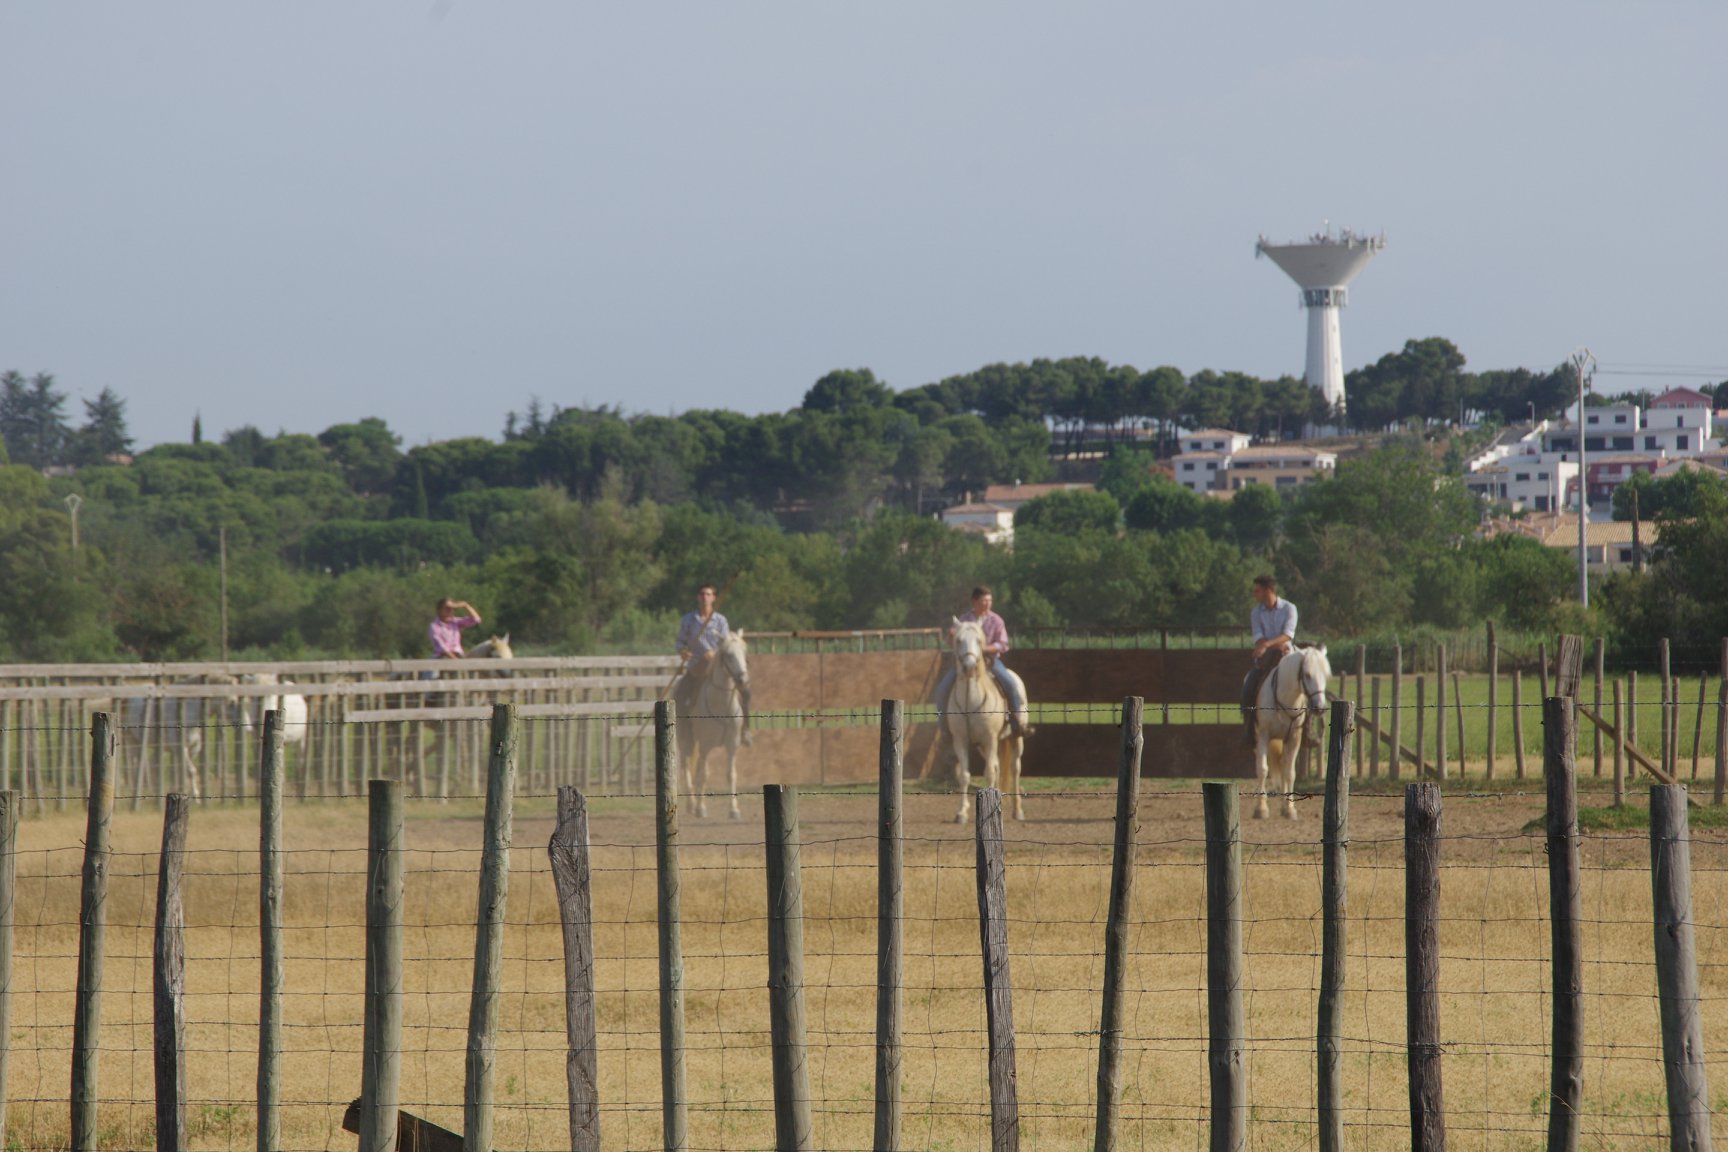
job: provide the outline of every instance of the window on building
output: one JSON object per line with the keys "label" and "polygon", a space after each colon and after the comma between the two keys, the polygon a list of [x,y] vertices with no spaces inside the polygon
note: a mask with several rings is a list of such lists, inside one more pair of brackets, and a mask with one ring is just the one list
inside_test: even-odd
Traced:
{"label": "window on building", "polygon": [[1522,482],[1528,482],[1530,478],[1529,473],[1515,473],[1515,481]]}
{"label": "window on building", "polygon": [[1547,481],[1549,478],[1549,474],[1545,472],[1540,472],[1536,474],[1539,481]]}
{"label": "window on building", "polygon": [[1216,471],[1218,467],[1217,462],[1208,462],[1206,467],[1208,471]]}
{"label": "window on building", "polygon": [[1656,450],[1658,447],[1658,438],[1654,436],[1647,436],[1645,439],[1645,446],[1646,450]]}
{"label": "window on building", "polygon": [[1685,435],[1681,435],[1676,438],[1676,450],[1681,451],[1689,451],[1689,437]]}
{"label": "window on building", "polygon": [[1598,415],[1590,415],[1587,419],[1587,424],[1594,425],[1599,423],[1600,419]]}
{"label": "window on building", "polygon": [[1617,414],[1614,419],[1614,423],[1621,426],[1627,422],[1627,418],[1626,414]]}
{"label": "window on building", "polygon": [[1293,486],[1299,483],[1299,478],[1292,476],[1278,476],[1275,481],[1275,486],[1280,488]]}
{"label": "window on building", "polygon": [[1195,470],[1195,465],[1191,462],[1185,462],[1182,469],[1186,472],[1191,472]]}

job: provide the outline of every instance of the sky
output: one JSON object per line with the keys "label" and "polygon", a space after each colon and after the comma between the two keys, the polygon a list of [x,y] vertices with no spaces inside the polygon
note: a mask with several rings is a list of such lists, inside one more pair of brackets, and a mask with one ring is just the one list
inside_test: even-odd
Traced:
{"label": "sky", "polygon": [[902,389],[998,362],[1084,354],[1136,365],[1300,375],[1306,334],[1295,286],[1253,250],[1258,235],[1291,240],[1330,225],[1386,235],[1389,245],[1354,283],[1342,323],[1346,371],[1429,335],[1453,339],[1474,368],[1551,367],[1588,344],[1611,391],[1727,378],[1728,162],[1720,62],[1728,8],[1718,3],[1168,5],[1063,3],[589,5],[541,0],[131,4],[16,1],[0,9],[0,369],[53,373],[75,402],[114,388],[141,446],[240,427],[306,432],[377,415],[412,445],[463,435],[500,436],[506,413],[528,405],[615,405],[627,412],[790,409],[825,371],[863,366]]}

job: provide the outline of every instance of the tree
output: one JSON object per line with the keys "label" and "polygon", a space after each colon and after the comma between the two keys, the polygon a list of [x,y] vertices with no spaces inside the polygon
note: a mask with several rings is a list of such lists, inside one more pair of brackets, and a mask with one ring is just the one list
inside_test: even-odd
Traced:
{"label": "tree", "polygon": [[369,417],[356,423],[335,425],[318,434],[317,440],[341,469],[344,477],[354,490],[363,494],[388,492],[402,458],[399,436],[393,433],[382,419]]}
{"label": "tree", "polygon": [[1198,527],[1203,522],[1205,499],[1164,476],[1154,476],[1152,482],[1135,493],[1124,510],[1124,521],[1130,529],[1159,533]]}
{"label": "tree", "polygon": [[1728,481],[1719,474],[1701,468],[1687,467],[1659,479],[1646,472],[1636,472],[1615,488],[1612,499],[1612,514],[1615,521],[1632,520],[1632,509],[1636,503],[1639,520],[1650,521],[1665,517],[1672,519],[1689,519],[1700,514],[1701,509],[1716,506],[1724,492],[1728,492]]}
{"label": "tree", "polygon": [[194,420],[192,425],[191,442],[194,446],[202,444],[203,440],[201,418],[201,413],[195,412]]}
{"label": "tree", "polygon": [[81,466],[95,465],[131,452],[133,444],[127,425],[124,402],[111,388],[104,388],[95,399],[83,401],[86,423],[72,436],[70,456],[72,462]]}
{"label": "tree", "polygon": [[1075,535],[1088,532],[1115,533],[1121,522],[1121,510],[1115,498],[1108,492],[1077,489],[1054,491],[1024,503],[1015,511],[1014,522],[1016,530],[1028,528],[1038,531]]}
{"label": "tree", "polygon": [[0,377],[0,432],[11,462],[39,469],[63,462],[71,433],[64,414],[66,395],[54,386],[54,376],[48,373],[38,373],[27,381],[20,373],[9,371]]}
{"label": "tree", "polygon": [[837,370],[824,375],[806,393],[802,405],[805,410],[836,413],[862,407],[883,407],[889,404],[893,396],[893,391],[877,380],[869,368],[852,370]]}

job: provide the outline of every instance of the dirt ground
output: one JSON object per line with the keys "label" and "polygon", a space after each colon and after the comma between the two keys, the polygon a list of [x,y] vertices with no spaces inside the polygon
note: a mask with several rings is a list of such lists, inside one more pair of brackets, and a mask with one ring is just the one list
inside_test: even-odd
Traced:
{"label": "dirt ground", "polygon": [[[1455,1146],[1490,1149],[1538,1146],[1545,1123],[1549,1013],[1547,886],[1538,781],[1521,791],[1447,792],[1443,829],[1442,1012],[1448,1116]],[[1010,936],[1022,1126],[1030,1147],[1090,1147],[1114,797],[1103,784],[1033,782],[1025,821],[1007,826]],[[693,1148],[756,1148],[772,1143],[760,798],[744,796],[741,819],[681,819],[688,1078]],[[1203,1145],[1208,1112],[1205,881],[1200,786],[1156,784],[1144,792],[1128,986],[1124,1142],[1146,1148]],[[905,1145],[928,1148],[988,1147],[988,1105],[972,828],[954,824],[955,796],[912,791],[907,794]],[[340,1112],[359,1091],[366,805],[352,800],[288,808],[286,1148],[351,1149]],[[875,996],[875,795],[805,792],[800,798],[811,1081],[818,1147],[851,1148],[870,1144]],[[1313,1028],[1319,973],[1319,796],[1301,800],[1298,821],[1243,819],[1246,1008],[1255,1148],[1306,1148],[1315,1142]],[[252,1148],[258,965],[255,808],[210,806],[193,813],[187,874],[190,1112],[196,1148]],[[1590,1148],[1643,1148],[1662,1141],[1665,1125],[1653,968],[1647,840],[1641,832],[1589,835],[1584,842],[1587,1018],[1585,1141]],[[626,796],[591,803],[603,1134],[608,1147],[655,1148],[660,1132],[652,799]],[[459,1129],[481,810],[468,801],[408,805],[403,1106]],[[1371,1149],[1408,1140],[1404,1066],[1402,793],[1385,787],[1353,797],[1344,1079],[1348,1146]],[[21,833],[6,1147],[56,1148],[65,1138],[82,815],[69,810],[27,820]],[[517,801],[497,1082],[499,1149],[566,1148],[561,940],[544,847],[552,829],[552,799]],[[103,1011],[103,1147],[151,1147],[150,950],[159,814],[117,815]],[[1694,898],[1708,1051],[1728,1043],[1728,842],[1713,828],[1694,837]]]}

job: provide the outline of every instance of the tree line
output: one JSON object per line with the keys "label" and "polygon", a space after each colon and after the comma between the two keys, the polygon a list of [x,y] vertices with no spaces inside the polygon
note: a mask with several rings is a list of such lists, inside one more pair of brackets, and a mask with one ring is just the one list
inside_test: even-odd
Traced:
{"label": "tree line", "polygon": [[[530,650],[662,649],[696,582],[719,583],[733,620],[751,629],[904,627],[943,621],[983,579],[1017,627],[1135,627],[1168,622],[1240,627],[1254,574],[1275,571],[1312,629],[1335,634],[1469,626],[1490,616],[1513,628],[1594,630],[1666,619],[1696,625],[1721,612],[1665,557],[1603,598],[1599,619],[1579,620],[1570,556],[1518,537],[1478,538],[1481,513],[1456,472],[1469,433],[1396,430],[1340,464],[1336,476],[1288,494],[1253,488],[1226,502],[1194,496],[1157,469],[1173,428],[1207,423],[1276,431],[1279,416],[1251,406],[1225,413],[1187,407],[1197,397],[1253,390],[1233,374],[1150,372],[1082,359],[1001,366],[898,392],[862,369],[826,374],[792,411],[755,416],[710,409],[666,417],[534,404],[506,417],[500,438],[471,437],[402,450],[400,438],[378,418],[271,437],[250,426],[125,455],[124,403],[104,392],[108,451],[80,457],[77,470],[43,475],[44,462],[70,461],[67,435],[45,456],[33,430],[67,424],[52,376],[0,385],[0,424],[13,465],[0,470],[0,648],[10,660],[207,658],[221,653],[219,557],[227,555],[228,651],[237,656],[420,654],[433,601],[448,594],[471,601]],[[1073,466],[1080,445],[1105,453],[1096,492],[1060,492],[1022,506],[1011,551],[949,529],[929,514],[942,503],[993,482],[1046,480]],[[1433,342],[1413,342],[1378,379],[1421,379]],[[1713,495],[1648,493],[1676,524]],[[68,496],[79,495],[80,543],[73,550]],[[1710,548],[1678,529],[1689,550]]]}

